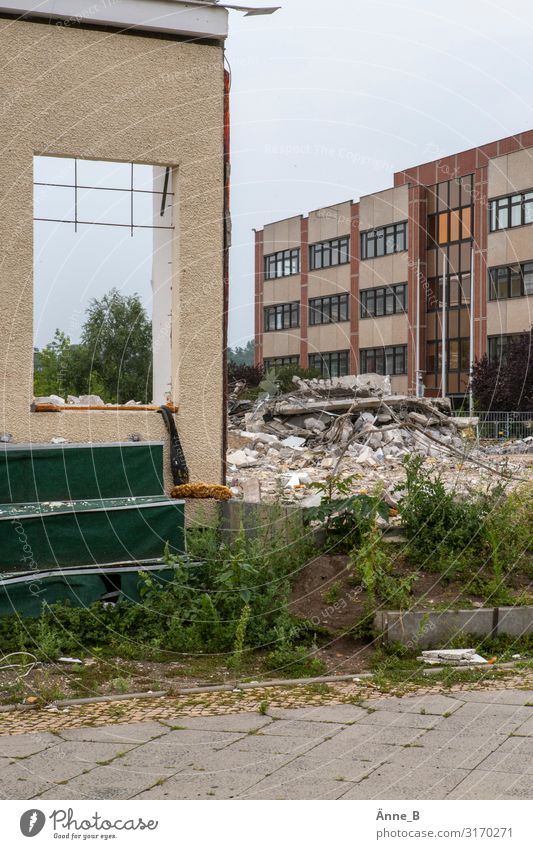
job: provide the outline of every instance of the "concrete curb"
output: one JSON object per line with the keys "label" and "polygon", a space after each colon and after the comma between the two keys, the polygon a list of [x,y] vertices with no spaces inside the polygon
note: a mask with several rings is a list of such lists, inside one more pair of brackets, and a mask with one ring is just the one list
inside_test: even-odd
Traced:
{"label": "concrete curb", "polygon": [[442,646],[457,635],[471,635],[477,637],[494,637],[502,635],[520,637],[533,634],[533,605],[519,607],[497,607],[449,610],[378,611],[374,617],[374,630],[381,635],[383,642],[396,642],[414,649],[431,648]]}
{"label": "concrete curb", "polygon": [[[295,679],[271,679],[263,681],[243,682],[237,682],[230,684],[212,685],[183,688],[172,691],[164,691],[144,692],[99,696],[76,699],[69,699],[52,702],[46,705],[32,704],[22,704],[0,705],[0,713],[19,711],[44,710],[48,709],[91,704],[111,703],[139,699],[150,699],[169,698],[197,694],[217,692],[232,692],[277,687],[302,686],[324,683],[352,682],[356,683],[361,679],[371,679],[376,675],[372,671],[342,675]],[[432,675],[446,670],[461,671],[472,669],[484,669],[487,673],[495,670],[512,669],[518,666],[517,662],[489,664],[474,664],[458,666],[449,665],[422,669],[423,675]]]}

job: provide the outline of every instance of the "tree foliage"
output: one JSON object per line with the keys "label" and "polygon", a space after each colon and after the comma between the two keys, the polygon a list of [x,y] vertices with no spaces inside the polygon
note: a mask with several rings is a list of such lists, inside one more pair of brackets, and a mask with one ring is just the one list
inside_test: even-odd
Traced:
{"label": "tree foliage", "polygon": [[250,339],[244,347],[238,346],[234,348],[228,348],[228,362],[241,365],[253,366],[255,354],[255,344],[254,339]]}
{"label": "tree foliage", "polygon": [[66,398],[66,395],[97,394],[107,403],[124,403],[131,399],[146,403],[152,399],[152,334],[151,323],[138,295],[125,296],[114,289],[100,299],[93,299],[86,311],[86,316],[79,344],[72,344],[70,338],[57,329],[54,338],[44,349],[35,352],[35,367],[34,390],[36,396],[56,394]]}
{"label": "tree foliage", "polygon": [[508,411],[531,411],[533,407],[533,335],[531,330],[522,334],[515,340],[510,343],[505,359],[498,361],[491,361],[486,355],[474,364],[472,384],[472,388],[477,408],[481,410]]}

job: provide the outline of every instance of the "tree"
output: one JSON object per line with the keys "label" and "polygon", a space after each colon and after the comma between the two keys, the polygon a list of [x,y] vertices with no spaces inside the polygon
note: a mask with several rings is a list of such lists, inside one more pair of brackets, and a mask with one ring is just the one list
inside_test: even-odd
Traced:
{"label": "tree", "polygon": [[43,349],[34,352],[35,373],[34,380],[34,392],[36,396],[56,394],[61,396],[87,394],[99,395],[107,403],[124,403],[131,399],[149,403],[152,393],[152,328],[145,310],[138,296],[124,296],[113,288],[109,293],[99,300],[94,298],[88,306],[80,344],[72,344],[70,338],[57,329],[53,341]]}
{"label": "tree", "polygon": [[511,341],[505,357],[498,361],[489,360],[486,355],[474,364],[472,383],[472,388],[477,408],[481,410],[508,411],[533,411],[533,328],[517,336],[516,340]]}
{"label": "tree", "polygon": [[102,381],[107,402],[124,403],[131,399],[147,403],[152,397],[152,327],[140,298],[136,295],[128,296],[121,295],[115,288],[100,299],[92,299],[89,305],[82,331],[82,344],[90,358],[85,367],[89,374],[95,371]]}
{"label": "tree", "polygon": [[253,366],[255,354],[255,344],[254,339],[250,339],[244,347],[238,346],[234,348],[228,348],[228,362],[238,365],[242,365]]}

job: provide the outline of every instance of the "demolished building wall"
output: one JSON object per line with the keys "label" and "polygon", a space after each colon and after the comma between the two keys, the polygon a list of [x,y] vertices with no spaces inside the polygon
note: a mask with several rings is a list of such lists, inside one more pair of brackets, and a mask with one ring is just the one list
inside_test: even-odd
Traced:
{"label": "demolished building wall", "polygon": [[[32,271],[33,155],[47,155],[171,165],[175,199],[172,295],[172,400],[178,407],[177,424],[193,479],[222,480],[223,413],[223,124],[224,96],[222,43],[189,43],[174,37],[152,37],[139,33],[121,34],[91,27],[0,18],[0,43],[3,114],[1,134],[3,154],[0,164],[0,178],[3,188],[0,222],[2,262],[0,332],[0,361],[2,372],[0,395],[1,430],[11,434],[15,442],[49,442],[56,436],[72,442],[114,442],[126,440],[133,432],[149,439],[168,441],[162,417],[154,412],[90,411],[46,413],[29,411],[33,395],[33,276]],[[168,455],[164,465],[168,476]]]}

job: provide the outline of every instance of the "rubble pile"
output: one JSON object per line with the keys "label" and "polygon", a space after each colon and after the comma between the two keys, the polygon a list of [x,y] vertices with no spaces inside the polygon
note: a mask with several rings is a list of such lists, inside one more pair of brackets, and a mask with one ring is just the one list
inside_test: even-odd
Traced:
{"label": "rubble pile", "polygon": [[294,450],[302,452],[302,458],[309,462],[318,461],[324,468],[334,468],[341,456],[348,454],[359,463],[374,466],[389,460],[400,461],[410,452],[436,457],[464,450],[460,431],[475,424],[475,420],[451,418],[448,399],[428,399],[391,395],[389,381],[376,375],[351,376],[324,380],[303,380],[294,377],[295,391],[289,394],[259,401],[253,410],[232,418],[231,429],[240,433],[244,440],[242,447],[228,454],[228,464],[237,468],[256,465],[263,457],[270,461],[292,458]]}

